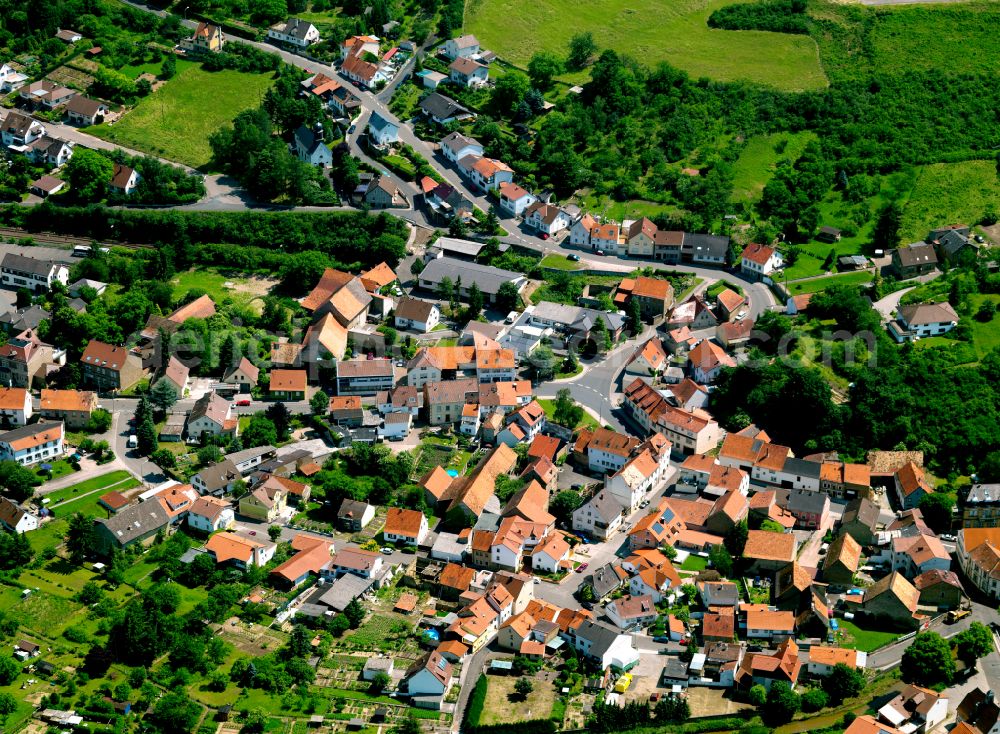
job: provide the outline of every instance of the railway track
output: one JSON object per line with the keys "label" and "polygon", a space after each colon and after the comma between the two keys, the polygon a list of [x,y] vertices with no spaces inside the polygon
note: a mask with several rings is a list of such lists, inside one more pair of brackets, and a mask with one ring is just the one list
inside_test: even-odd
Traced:
{"label": "railway track", "polygon": [[[89,246],[95,241],[90,238],[84,238],[45,232],[34,232],[13,228],[0,227],[0,240],[15,242],[28,238],[35,244],[71,250],[77,246]],[[109,246],[131,249],[147,249],[153,247],[149,245],[139,245],[110,241],[106,241],[101,244]]]}

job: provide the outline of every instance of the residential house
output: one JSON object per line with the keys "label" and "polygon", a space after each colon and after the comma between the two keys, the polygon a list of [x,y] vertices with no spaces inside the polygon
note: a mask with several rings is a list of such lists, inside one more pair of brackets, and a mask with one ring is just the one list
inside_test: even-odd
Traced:
{"label": "residential house", "polygon": [[157,382],[164,380],[172,386],[178,398],[183,398],[187,389],[189,380],[189,368],[175,356],[171,355],[162,374]]}
{"label": "residential house", "polygon": [[836,665],[842,664],[854,670],[864,670],[867,665],[867,652],[853,649],[818,645],[814,645],[809,648],[808,660],[806,666],[808,673],[818,677],[824,677],[830,674]]}
{"label": "residential house", "polygon": [[298,370],[276,369],[271,371],[269,385],[269,395],[271,399],[276,400],[290,402],[302,401],[306,399],[307,385],[307,370]]}
{"label": "residential house", "polygon": [[570,225],[571,220],[568,214],[562,209],[556,206],[539,201],[534,201],[525,211],[524,221],[526,225],[546,235],[552,236],[565,229]]}
{"label": "residential house", "polygon": [[77,95],[69,100],[64,110],[69,122],[81,126],[90,126],[102,123],[109,112],[109,108],[104,102],[81,95]]}
{"label": "residential house", "polygon": [[588,213],[586,213],[574,221],[570,229],[569,243],[575,246],[583,247],[587,247],[591,246],[591,233],[595,227],[599,224],[598,220]]}
{"label": "residential house", "polygon": [[0,93],[6,94],[19,89],[26,83],[29,77],[27,75],[20,72],[12,66],[6,63],[0,64]]}
{"label": "residential house", "polygon": [[477,347],[475,357],[476,376],[481,384],[488,384],[500,382],[513,383],[517,380],[517,362],[514,350],[509,348],[487,348]]}
{"label": "residential house", "polygon": [[48,260],[42,260],[17,254],[9,251],[0,263],[0,284],[9,288],[16,289],[25,288],[33,292],[41,292],[51,290],[53,283],[58,282],[65,286],[68,282],[69,269],[65,265]]}
{"label": "residential house", "polygon": [[498,516],[501,511],[500,504],[494,493],[496,478],[502,474],[509,475],[517,465],[517,456],[514,451],[504,444],[498,444],[476,467],[473,471],[465,476],[455,478],[447,487],[443,494],[434,498],[440,513],[459,509],[470,519],[477,519],[487,510]]}
{"label": "residential house", "polygon": [[698,409],[687,409],[668,406],[658,418],[654,429],[670,441],[673,451],[678,454],[704,453],[714,448],[726,434],[716,421],[705,411]]}
{"label": "residential house", "polygon": [[214,392],[209,392],[195,402],[187,421],[187,432],[190,439],[205,440],[206,437],[233,436],[238,432],[238,418],[233,411],[233,405],[229,400]]}
{"label": "residential house", "polygon": [[337,395],[373,396],[382,391],[388,391],[394,387],[395,379],[395,371],[393,361],[389,359],[354,359],[337,361],[336,369]]}
{"label": "residential house", "polygon": [[938,303],[928,303],[899,306],[896,319],[888,324],[889,333],[899,343],[948,333],[958,325],[959,316],[951,305],[946,301]]}
{"label": "residential house", "polygon": [[964,528],[959,531],[956,552],[959,564],[969,581],[990,598],[994,600],[1000,598],[1000,529],[989,527],[981,528]]}
{"label": "residential house", "polygon": [[432,292],[438,292],[441,282],[447,277],[454,286],[461,278],[461,287],[456,289],[459,299],[468,299],[469,289],[475,283],[484,297],[486,303],[495,303],[499,289],[507,283],[513,284],[519,294],[527,282],[523,274],[479,264],[460,261],[452,258],[443,257],[429,261],[418,277],[419,287]]}
{"label": "residential house", "polygon": [[614,535],[622,526],[625,507],[621,503],[612,493],[606,490],[601,490],[588,501],[573,512],[572,519],[572,526],[574,531],[585,533],[596,540],[605,541]]}
{"label": "residential house", "polygon": [[722,348],[711,341],[704,339],[689,351],[687,361],[693,380],[701,384],[709,384],[714,382],[723,368],[736,366],[735,361]]}
{"label": "residential house", "polygon": [[317,28],[312,24],[290,16],[285,22],[276,24],[270,27],[267,33],[268,39],[300,48],[305,48],[320,41],[320,34]]}
{"label": "residential house", "polygon": [[95,387],[100,392],[111,392],[126,389],[136,384],[143,376],[141,358],[124,347],[114,346],[91,340],[85,349],[81,358],[83,380],[87,384]]}
{"label": "residential house", "polygon": [[419,511],[400,508],[389,508],[386,518],[386,522],[383,531],[383,536],[387,542],[395,542],[418,546],[424,541],[428,532],[428,525],[426,516]]}
{"label": "residential house", "polygon": [[[8,111],[3,120],[2,128],[0,128],[0,142],[9,147],[15,147],[28,145],[46,134],[46,129],[42,124],[26,114],[16,111]],[[25,96],[23,89],[20,95]]]}
{"label": "residential house", "polygon": [[140,174],[134,169],[123,164],[115,163],[113,169],[112,177],[108,185],[110,193],[124,196],[128,196],[132,194],[138,185],[141,178]]}
{"label": "residential house", "polygon": [[469,34],[456,38],[447,39],[442,47],[441,52],[449,59],[454,59],[462,57],[466,58],[470,58],[479,54],[481,49],[479,42],[474,35]]}
{"label": "residential house", "polygon": [[[445,96],[435,91],[422,99],[418,105],[422,113],[430,120],[439,125],[448,125],[452,123],[473,118],[474,114],[451,98]],[[491,160],[483,158],[483,162]]]}
{"label": "residential house", "polygon": [[273,484],[269,485],[261,484],[239,500],[239,514],[264,522],[273,523],[281,517],[286,514],[287,504],[287,492],[279,485]]}
{"label": "residential house", "polygon": [[134,545],[149,545],[158,533],[169,529],[171,517],[165,504],[161,499],[155,498],[151,500],[127,506],[108,518],[94,518],[95,539],[98,552],[106,557],[113,551],[119,551]]}
{"label": "residential house", "polygon": [[53,195],[64,189],[67,184],[60,179],[48,175],[44,175],[30,183],[30,192],[43,198]]}
{"label": "residential house", "polygon": [[6,497],[0,497],[0,524],[8,532],[19,534],[35,530],[39,527],[39,518],[27,510],[20,504]]}
{"label": "residential house", "polygon": [[941,256],[950,262],[957,263],[967,258],[971,261],[977,256],[980,245],[970,236],[970,228],[965,225],[952,225],[932,230],[925,240],[936,247]]}
{"label": "residential house", "polygon": [[452,685],[452,664],[440,653],[435,650],[427,653],[408,668],[401,684],[418,708],[440,708],[441,703]]}
{"label": "residential house", "polygon": [[188,511],[187,520],[189,526],[196,530],[209,534],[221,530],[231,529],[235,523],[235,514],[230,502],[210,496],[206,496],[196,499]]}
{"label": "residential house", "polygon": [[938,266],[938,257],[933,245],[923,242],[919,242],[893,249],[891,255],[892,268],[900,279],[908,279],[932,272]]}
{"label": "residential house", "polygon": [[357,35],[344,40],[341,45],[341,61],[345,60],[351,56],[361,56],[365,54],[370,54],[373,56],[378,56],[380,51],[380,39],[374,36],[368,35],[359,36]]}
{"label": "residential house", "polygon": [[618,288],[618,294],[624,294],[626,299],[638,301],[642,318],[655,323],[664,319],[672,307],[674,302],[673,288],[668,280],[641,276],[634,279],[624,279]]}
{"label": "residential house", "polygon": [[207,22],[199,22],[193,34],[181,40],[180,48],[188,53],[216,53],[222,50],[226,42],[225,35],[220,27]]}
{"label": "residential house", "polygon": [[[637,549],[653,549],[666,546],[672,546],[685,528],[685,523],[674,511],[668,499],[664,498],[659,502],[655,508],[646,515],[638,520],[629,531],[629,546],[633,551]],[[620,505],[622,499],[616,498]]]}
{"label": "residential house", "polygon": [[376,393],[376,406],[379,412],[384,415],[396,412],[404,412],[414,416],[418,415],[419,411],[423,404],[423,392],[411,385],[402,385],[384,392]]}
{"label": "residential house", "polygon": [[654,376],[665,370],[670,363],[662,342],[659,337],[654,336],[636,348],[626,365],[625,369],[627,373],[644,376]]}
{"label": "residential house", "polygon": [[654,623],[659,615],[652,598],[648,596],[636,596],[628,595],[607,603],[605,607],[605,612],[613,624],[621,630],[637,630],[648,626]]}
{"label": "residential house", "polygon": [[59,29],[55,36],[56,38],[69,44],[73,44],[83,39],[83,36],[79,33],[70,29]]}
{"label": "residential house", "polygon": [[16,387],[0,387],[0,424],[6,427],[25,425],[33,414],[33,409],[31,396],[27,389]]}
{"label": "residential house", "polygon": [[702,638],[705,643],[717,642],[732,643],[736,636],[736,619],[734,615],[726,613],[706,612],[702,618]]}
{"label": "residential house", "polygon": [[436,382],[429,382],[424,385],[424,401],[430,425],[438,425],[461,422],[466,407],[478,392],[478,381],[474,378],[456,379],[452,378],[448,381]]}
{"label": "residential house", "polygon": [[374,209],[382,209],[408,206],[405,196],[392,179],[384,175],[377,175],[370,183],[365,191],[364,200],[367,205]]}
{"label": "residential house", "polygon": [[408,436],[412,427],[413,419],[409,413],[389,413],[383,417],[382,421],[378,428],[378,434],[381,439],[390,441],[403,440]]}
{"label": "residential house", "polygon": [[861,609],[866,615],[895,627],[917,627],[917,622],[915,616],[919,600],[919,592],[899,571],[894,571],[889,575],[884,577],[865,589]]}
{"label": "residential house", "polygon": [[916,508],[924,495],[932,494],[933,490],[925,478],[924,470],[911,461],[905,464],[894,473],[894,486],[897,498],[901,507],[905,510]]}
{"label": "residential house", "polygon": [[466,173],[467,177],[479,188],[486,192],[498,190],[503,183],[512,183],[514,174],[512,169],[502,161],[486,157],[481,157],[471,162],[468,158],[461,160],[459,165]]}
{"label": "residential house", "polygon": [[962,507],[962,526],[967,528],[996,527],[1000,524],[1000,484],[992,484],[976,483],[969,489]]}
{"label": "residential house", "polygon": [[741,258],[741,272],[750,278],[759,280],[771,277],[775,271],[784,265],[781,253],[771,247],[755,243],[751,243],[744,248]]}
{"label": "residential house", "polygon": [[530,443],[546,424],[545,412],[535,400],[528,404],[508,415],[505,420],[505,426],[496,436],[496,444],[505,444],[512,448],[520,443]]}
{"label": "residential house", "polygon": [[736,684],[742,690],[747,691],[755,685],[760,685],[769,690],[774,681],[781,681],[793,688],[797,684],[802,665],[799,655],[799,646],[790,638],[781,643],[775,653],[746,653],[735,675]]}
{"label": "residential house", "polygon": [[916,535],[893,537],[890,546],[890,556],[893,569],[902,572],[908,579],[912,579],[921,574],[931,570],[949,571],[951,564],[950,555],[938,538],[932,534],[920,533]]}
{"label": "residential house", "polygon": [[601,252],[611,255],[615,255],[619,254],[619,245],[624,243],[624,238],[622,233],[620,224],[616,222],[610,221],[597,224],[590,229],[590,242],[591,250],[595,252]]}
{"label": "residential house", "polygon": [[795,616],[793,612],[772,610],[765,605],[749,605],[744,611],[746,623],[746,633],[747,639],[764,639],[770,642],[779,642],[793,637],[795,633]]}
{"label": "residential house", "polygon": [[819,529],[825,527],[829,521],[830,499],[825,493],[798,488],[794,488],[789,493],[786,508],[796,518],[798,527],[808,529]]}
{"label": "residential house", "polygon": [[874,545],[875,537],[879,524],[880,511],[877,505],[868,499],[859,497],[849,503],[845,510],[840,527],[839,532],[843,534],[849,534],[862,546]]}
{"label": "residential house", "polygon": [[238,364],[228,369],[224,375],[222,382],[226,384],[236,385],[241,393],[249,393],[252,388],[257,385],[259,377],[259,368],[248,359],[243,356]]}
{"label": "residential house", "polygon": [[346,532],[360,532],[375,518],[375,507],[365,502],[345,498],[338,509],[337,518],[339,527]]}
{"label": "residential house", "polygon": [[627,243],[627,254],[632,257],[649,258],[654,258],[654,244],[658,230],[657,226],[648,218],[644,217],[630,223],[626,230],[625,235]]}
{"label": "residential house", "polygon": [[823,562],[823,579],[827,584],[840,586],[852,586],[859,567],[862,551],[861,545],[849,534],[845,533],[837,538],[829,545],[826,556]]}
{"label": "residential house", "polygon": [[301,124],[295,131],[293,137],[295,152],[299,160],[314,166],[325,168],[331,165],[333,158],[331,149],[325,144],[322,129],[314,130]]}
{"label": "residential house", "polygon": [[39,409],[39,415],[47,419],[64,422],[67,428],[71,430],[80,430],[85,427],[90,420],[92,413],[98,406],[97,396],[94,392],[73,390],[55,390],[43,389],[40,394]]}
{"label": "residential house", "polygon": [[412,330],[422,334],[433,331],[440,321],[440,309],[436,303],[408,297],[399,299],[394,314],[394,324],[396,329]]}
{"label": "residential house", "polygon": [[909,683],[897,695],[882,706],[878,711],[878,719],[909,734],[926,734],[934,729],[948,717],[948,699],[944,694]]}
{"label": "residential house", "polygon": [[472,88],[482,86],[488,82],[489,74],[489,67],[469,57],[459,56],[448,66],[449,76],[452,83],[467,88]]}
{"label": "residential house", "polygon": [[731,320],[746,306],[747,302],[746,297],[728,288],[726,288],[716,296],[716,299],[720,313],[725,320]]}
{"label": "residential house", "polygon": [[647,494],[655,490],[665,478],[670,469],[670,443],[659,434],[655,434],[645,442],[637,447],[622,467],[606,480],[606,489],[613,494],[630,511],[637,509]]}
{"label": "residential house", "polygon": [[474,139],[466,136],[458,132],[453,132],[440,141],[440,148],[444,157],[451,162],[456,164],[461,160],[469,156],[480,157],[484,154],[484,149],[481,143]]}
{"label": "residential house", "polygon": [[206,494],[218,496],[231,492],[236,481],[242,479],[242,474],[234,462],[227,458],[222,461],[202,469],[191,477],[191,482],[194,488],[201,494]]}
{"label": "residential house", "polygon": [[[476,367],[476,347],[446,346],[448,347],[421,347],[407,364],[407,381],[410,386],[418,388],[445,380],[474,376]],[[478,379],[476,385],[469,390],[478,390]]]}
{"label": "residential house", "polygon": [[825,461],[821,463],[820,478],[820,490],[834,498],[852,499],[870,494],[871,480],[871,470],[866,464],[855,464],[836,461]]}
{"label": "residential house", "polygon": [[923,607],[930,607],[940,610],[959,609],[966,596],[965,591],[957,574],[950,570],[930,570],[916,576],[913,580],[913,584],[919,593],[919,605]]}
{"label": "residential house", "polygon": [[995,699],[995,694],[993,690],[984,690],[980,688],[973,688],[965,696],[959,704],[955,713],[959,723],[952,731],[956,734],[997,734],[1000,730],[1000,708]]}
{"label": "residential house", "polygon": [[568,570],[568,566],[571,562],[572,548],[561,533],[549,533],[542,542],[538,543],[531,552],[531,567],[534,572],[553,574]]}
{"label": "residential house", "polygon": [[334,543],[312,536],[308,536],[303,533],[298,533],[291,541],[292,549],[296,552],[292,557],[272,570],[271,575],[275,583],[286,588],[294,588],[307,580],[311,576],[332,577],[331,569],[332,563],[332,557],[335,551]]}
{"label": "residential house", "polygon": [[254,537],[250,537],[232,532],[221,532],[212,535],[205,544],[204,548],[213,558],[217,565],[230,565],[242,570],[252,567],[263,567],[272,559],[277,547],[275,543]]}
{"label": "residential house", "polygon": [[399,125],[391,121],[377,112],[372,112],[368,122],[367,130],[369,138],[378,147],[386,147],[398,143]]}
{"label": "residential house", "polygon": [[512,216],[518,217],[527,211],[538,202],[537,198],[531,193],[515,183],[505,181],[499,185],[498,190],[500,199],[499,204],[501,209],[505,211]]}
{"label": "residential house", "polygon": [[796,542],[795,536],[790,533],[780,533],[761,530],[750,530],[744,552],[744,557],[749,563],[749,571],[771,575],[795,560]]}
{"label": "residential house", "polygon": [[340,548],[332,558],[331,567],[333,575],[337,577],[349,574],[365,579],[378,578],[383,572],[383,559],[380,553],[359,548]]}
{"label": "residential house", "polygon": [[618,341],[624,330],[625,318],[617,313],[576,306],[572,306],[546,301],[542,301],[525,309],[529,324],[544,329],[552,329],[566,346],[581,349],[593,340],[594,326],[599,318],[604,324],[606,333],[613,343]]}
{"label": "residential house", "polygon": [[681,579],[670,561],[665,557],[659,565],[641,569],[629,581],[629,588],[633,596],[649,596],[654,603],[661,603],[671,589],[680,589]]}
{"label": "residential house", "polygon": [[639,652],[634,646],[633,638],[607,625],[585,618],[575,627],[571,627],[562,635],[576,651],[595,663],[601,671],[611,668],[621,671],[628,671],[639,663]]}

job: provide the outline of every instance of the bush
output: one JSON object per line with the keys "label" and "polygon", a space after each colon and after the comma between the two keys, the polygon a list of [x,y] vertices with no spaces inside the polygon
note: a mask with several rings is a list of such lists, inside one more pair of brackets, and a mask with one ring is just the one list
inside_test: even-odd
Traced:
{"label": "bush", "polygon": [[797,34],[808,34],[808,26],[804,0],[771,0],[770,2],[754,3],[741,3],[725,6],[716,10],[709,16],[708,23],[709,27],[731,30],[755,30]]}

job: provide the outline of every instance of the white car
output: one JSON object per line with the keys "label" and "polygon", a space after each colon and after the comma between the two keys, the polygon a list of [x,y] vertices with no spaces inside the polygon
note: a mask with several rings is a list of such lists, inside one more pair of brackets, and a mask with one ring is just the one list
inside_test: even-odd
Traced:
{"label": "white car", "polygon": [[743,310],[739,312],[735,318],[736,321],[742,321],[747,315],[747,310]]}

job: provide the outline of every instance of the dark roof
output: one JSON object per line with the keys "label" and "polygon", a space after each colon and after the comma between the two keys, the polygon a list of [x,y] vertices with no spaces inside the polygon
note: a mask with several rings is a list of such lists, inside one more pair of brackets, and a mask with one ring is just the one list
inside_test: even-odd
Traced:
{"label": "dark roof", "polygon": [[823,492],[801,489],[793,489],[789,494],[787,506],[790,511],[798,511],[818,514],[822,512],[829,502],[829,496]]}
{"label": "dark roof", "polygon": [[907,267],[930,264],[935,265],[938,261],[933,245],[922,242],[918,242],[906,246],[900,247],[894,252],[900,263],[903,267]]}
{"label": "dark roof", "polygon": [[462,114],[469,114],[469,111],[453,100],[439,93],[435,92],[423,99],[419,105],[422,111],[435,118],[442,119],[447,119]]}
{"label": "dark roof", "polygon": [[714,257],[725,257],[729,250],[730,244],[730,237],[695,233],[685,233],[683,243],[684,249],[689,250],[695,255],[710,255]]}
{"label": "dark roof", "polygon": [[857,498],[849,503],[846,508],[843,518],[843,524],[858,522],[871,529],[874,529],[878,523],[880,512],[879,507],[867,498]]}
{"label": "dark roof", "polygon": [[615,643],[620,634],[617,630],[605,624],[584,619],[576,631],[576,636],[591,641],[590,655],[599,658]]}
{"label": "dark roof", "polygon": [[170,519],[162,504],[155,500],[132,505],[121,510],[110,518],[98,518],[94,522],[104,526],[120,545],[124,545],[148,533],[167,526]]}
{"label": "dark roof", "polygon": [[0,267],[47,277],[50,273],[55,264],[50,260],[41,260],[34,258],[25,256],[15,253],[7,253],[0,265]]}

